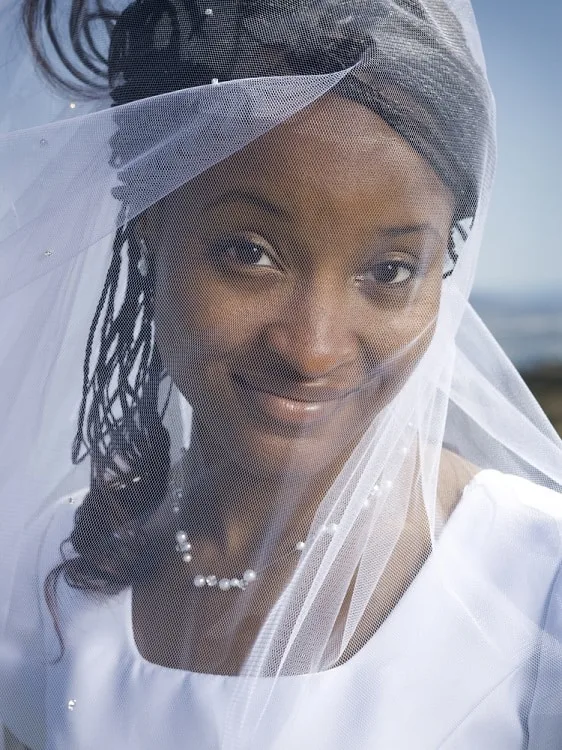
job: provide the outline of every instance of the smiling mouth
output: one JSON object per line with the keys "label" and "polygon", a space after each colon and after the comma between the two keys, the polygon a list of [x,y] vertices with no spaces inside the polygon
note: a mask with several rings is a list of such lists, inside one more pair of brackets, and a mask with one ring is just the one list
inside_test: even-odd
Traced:
{"label": "smiling mouth", "polygon": [[267,421],[289,427],[304,429],[318,425],[329,420],[358,389],[344,391],[332,389],[309,387],[283,388],[269,387],[249,382],[244,378],[238,375],[233,375],[233,380],[237,393],[246,407],[250,409],[253,417],[265,417]]}

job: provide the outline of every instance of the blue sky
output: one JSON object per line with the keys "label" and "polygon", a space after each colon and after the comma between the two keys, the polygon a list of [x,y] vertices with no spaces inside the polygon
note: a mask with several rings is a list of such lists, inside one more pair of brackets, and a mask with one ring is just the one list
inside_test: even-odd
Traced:
{"label": "blue sky", "polygon": [[473,6],[480,30],[488,67],[488,73],[497,101],[499,162],[498,171],[478,273],[476,287],[483,291],[527,292],[531,293],[562,292],[562,1],[555,0],[473,0]]}

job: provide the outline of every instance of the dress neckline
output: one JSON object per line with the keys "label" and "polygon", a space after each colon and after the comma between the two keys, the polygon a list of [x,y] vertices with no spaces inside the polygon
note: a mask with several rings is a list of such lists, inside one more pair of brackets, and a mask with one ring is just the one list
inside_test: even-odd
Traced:
{"label": "dress neckline", "polygon": [[[401,610],[412,596],[412,592],[417,589],[430,574],[434,566],[436,551],[441,547],[443,540],[449,537],[461,524],[470,506],[466,499],[474,486],[478,484],[489,474],[498,474],[496,470],[486,469],[478,471],[465,486],[458,502],[450,516],[440,536],[428,557],[402,596],[377,630],[357,652],[344,662],[329,669],[318,672],[256,678],[261,682],[279,680],[287,682],[305,678],[322,679],[330,679],[329,675],[341,675],[349,671],[378,645],[384,634],[392,625]],[[193,671],[161,665],[146,659],[139,650],[134,634],[132,604],[132,586],[122,592],[125,614],[127,646],[134,660],[145,668],[164,674],[183,675],[187,678],[204,680],[228,682],[240,679],[241,675],[227,675]]]}

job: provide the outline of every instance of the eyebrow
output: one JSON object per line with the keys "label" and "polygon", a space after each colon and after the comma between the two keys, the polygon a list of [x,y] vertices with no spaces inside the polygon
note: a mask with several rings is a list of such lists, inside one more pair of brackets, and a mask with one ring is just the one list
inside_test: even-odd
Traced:
{"label": "eyebrow", "polygon": [[256,207],[271,215],[285,218],[289,216],[289,212],[285,209],[253,193],[234,189],[220,195],[208,204],[204,210],[209,210],[223,203],[234,202],[242,202],[247,203]]}
{"label": "eyebrow", "polygon": [[[290,217],[290,212],[260,196],[253,193],[236,189],[232,189],[220,195],[204,207],[204,210],[209,210],[221,204],[231,202],[243,202],[254,206],[273,216],[284,218]],[[420,223],[408,225],[387,227],[380,229],[378,233],[384,238],[392,239],[415,233],[433,235],[438,242],[443,242],[443,236],[435,226],[429,222],[424,222]]]}
{"label": "eyebrow", "polygon": [[423,234],[432,234],[438,241],[443,242],[443,237],[440,231],[432,224],[428,222],[402,226],[395,226],[382,228],[379,232],[382,237],[391,239],[414,233]]}

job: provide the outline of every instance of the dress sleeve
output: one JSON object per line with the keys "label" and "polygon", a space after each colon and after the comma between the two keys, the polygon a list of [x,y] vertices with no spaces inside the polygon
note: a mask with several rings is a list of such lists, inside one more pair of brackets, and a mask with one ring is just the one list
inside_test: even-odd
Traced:
{"label": "dress sleeve", "polygon": [[21,539],[14,581],[10,598],[6,628],[0,635],[0,735],[3,734],[2,725],[29,750],[43,750],[45,742],[45,697],[47,666],[44,645],[44,627],[41,600],[43,596],[44,569],[54,567],[60,559],[58,552],[60,542],[71,532],[74,508],[69,507],[69,498],[62,498],[46,510],[28,526]]}

